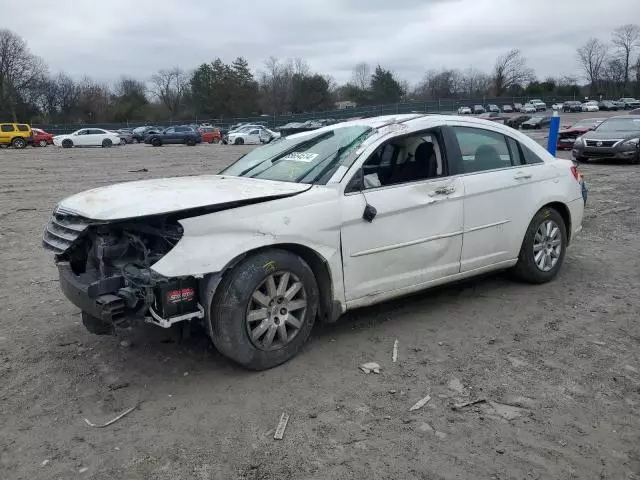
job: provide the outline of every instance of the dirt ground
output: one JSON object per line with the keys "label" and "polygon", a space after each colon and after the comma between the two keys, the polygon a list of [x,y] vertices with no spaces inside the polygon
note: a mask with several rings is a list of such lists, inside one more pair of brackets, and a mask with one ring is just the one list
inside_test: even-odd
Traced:
{"label": "dirt ground", "polygon": [[[571,244],[564,270],[556,281],[540,286],[517,284],[500,274],[428,292],[348,314],[334,325],[318,325],[305,349],[289,363],[262,373],[247,372],[221,357],[203,336],[195,335],[180,344],[173,333],[150,326],[119,332],[117,337],[91,336],[81,324],[79,313],[60,293],[52,256],[41,249],[41,231],[57,200],[75,192],[115,182],[155,177],[216,172],[249,148],[211,145],[154,148],[134,145],[110,149],[55,149],[0,150],[0,464],[0,479],[391,479],[640,479],[640,342],[639,167],[605,162],[583,166],[590,189],[583,233]],[[107,428],[90,428],[83,419],[103,424],[137,403],[140,407]],[[283,440],[273,440],[274,430],[283,411],[291,415]],[[382,373],[365,375],[357,367],[368,360],[381,363]],[[409,407],[428,394],[432,398],[423,408],[410,412]],[[452,404],[478,399],[487,401],[453,411]],[[398,362],[392,363],[393,343],[398,340]]]}

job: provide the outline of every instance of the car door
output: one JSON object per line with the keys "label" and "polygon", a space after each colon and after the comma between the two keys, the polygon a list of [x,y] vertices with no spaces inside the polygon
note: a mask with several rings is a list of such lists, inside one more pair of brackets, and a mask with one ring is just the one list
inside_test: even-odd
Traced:
{"label": "car door", "polygon": [[87,139],[88,145],[93,146],[101,146],[103,140],[110,137],[106,131],[101,129],[89,129],[88,132]]}
{"label": "car door", "polygon": [[85,146],[89,145],[89,140],[90,142],[89,134],[88,136],[89,130],[87,129],[82,129],[75,132],[75,133],[72,138],[74,145],[79,146]]}
{"label": "car door", "polygon": [[260,144],[260,129],[251,129],[247,134],[245,137],[245,143],[248,144]]}
{"label": "car door", "polygon": [[178,127],[169,127],[163,131],[162,137],[163,143],[175,143],[177,134],[176,129]]}
{"label": "car door", "polygon": [[2,124],[0,127],[0,144],[7,145],[11,143],[13,135],[15,129],[12,124]]}
{"label": "car door", "polygon": [[523,225],[531,220],[531,206],[534,193],[530,187],[533,182],[541,180],[542,174],[532,165],[524,164],[517,140],[500,132],[485,127],[481,128],[455,123],[452,127],[453,135],[447,138],[455,139],[457,145],[446,145],[450,155],[459,161],[461,175],[464,185],[464,234],[461,258],[461,272],[467,272],[510,261],[517,257],[524,232]]}
{"label": "car door", "polygon": [[[398,137],[381,145],[369,147],[360,158],[366,158],[357,169],[342,199],[342,224],[341,237],[346,301],[354,301],[369,296],[387,295],[430,283],[441,278],[459,273],[462,238],[464,189],[461,178],[449,176],[439,130],[429,130],[412,136]],[[430,174],[419,178],[394,180],[394,176],[412,161],[418,161],[418,146],[423,143],[432,143],[437,165]]]}

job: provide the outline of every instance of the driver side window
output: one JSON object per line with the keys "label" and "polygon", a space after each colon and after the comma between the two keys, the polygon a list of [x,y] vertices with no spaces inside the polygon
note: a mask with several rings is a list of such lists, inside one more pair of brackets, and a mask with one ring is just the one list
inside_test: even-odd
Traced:
{"label": "driver side window", "polygon": [[445,163],[440,139],[437,131],[432,130],[401,137],[397,137],[379,146],[364,164],[362,168],[364,189],[368,189],[407,183],[436,178],[445,176]]}

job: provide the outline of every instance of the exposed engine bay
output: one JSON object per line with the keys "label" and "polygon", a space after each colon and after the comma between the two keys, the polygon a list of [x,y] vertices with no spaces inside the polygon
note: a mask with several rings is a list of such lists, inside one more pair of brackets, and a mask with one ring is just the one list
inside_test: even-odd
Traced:
{"label": "exposed engine bay", "polygon": [[197,280],[193,277],[167,278],[152,270],[151,266],[171,250],[182,237],[183,231],[176,218],[165,215],[120,221],[104,222],[91,221],[57,210],[46,228],[44,238],[45,247],[55,251],[63,289],[68,297],[82,308],[84,313],[112,325],[126,324],[133,318],[145,318],[147,322],[166,327],[180,321],[203,317],[203,310],[198,301]]}

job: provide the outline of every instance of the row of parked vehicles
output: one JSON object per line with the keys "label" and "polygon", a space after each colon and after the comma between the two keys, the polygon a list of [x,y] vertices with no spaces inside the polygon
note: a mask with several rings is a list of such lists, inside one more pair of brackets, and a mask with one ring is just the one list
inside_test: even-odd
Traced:
{"label": "row of parked vehicles", "polygon": [[[606,111],[631,110],[640,108],[640,100],[629,97],[625,97],[618,100],[593,100],[582,102],[578,100],[568,101],[561,103],[556,103],[551,106],[552,110],[562,111],[566,113],[573,112],[589,112]],[[466,106],[459,106],[457,113],[460,115],[467,115],[474,114],[478,115],[486,113],[512,113],[516,112],[525,113],[534,113],[543,111],[547,111],[547,104],[539,99],[533,99],[524,104],[519,103],[499,105],[491,104],[485,106],[477,104],[472,107]]]}
{"label": "row of parked vehicles", "polygon": [[534,99],[525,104],[519,103],[498,105],[496,104],[488,104],[486,107],[479,104],[473,105],[473,107],[465,106],[459,106],[457,113],[460,115],[481,114],[488,113],[512,113],[516,112],[531,113],[539,111],[546,111],[547,107],[546,103],[538,99]]}

